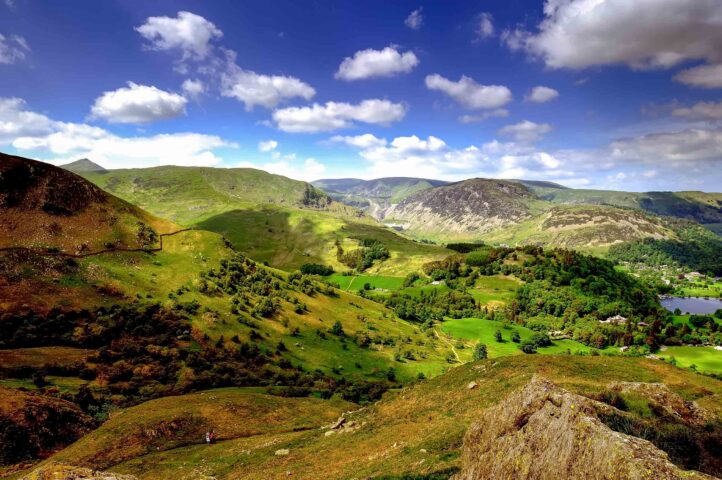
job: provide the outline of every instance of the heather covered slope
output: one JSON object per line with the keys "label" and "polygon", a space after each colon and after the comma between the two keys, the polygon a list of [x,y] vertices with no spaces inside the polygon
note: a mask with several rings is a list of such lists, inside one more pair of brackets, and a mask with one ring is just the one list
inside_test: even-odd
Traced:
{"label": "heather covered slope", "polygon": [[139,248],[156,246],[158,235],[180,228],[170,222],[158,219],[136,207],[109,194],[75,174],[51,165],[20,157],[0,154],[0,247],[30,247],[42,249],[52,249],[69,253],[85,253],[108,248]]}
{"label": "heather covered slope", "polygon": [[[153,402],[134,407],[132,417],[126,412],[53,458],[69,463],[105,465],[112,471],[136,475],[140,478],[195,478],[198,472],[221,479],[285,478],[288,473],[299,479],[332,478],[421,478],[447,478],[461,469],[464,437],[470,426],[480,420],[486,408],[513,408],[508,397],[529,383],[534,375],[540,375],[572,393],[596,399],[614,399],[606,409],[647,425],[647,434],[656,432],[659,445],[664,445],[665,436],[684,431],[688,443],[671,444],[670,459],[680,468],[705,469],[713,474],[719,467],[714,461],[714,450],[691,456],[697,441],[705,441],[705,433],[686,420],[664,416],[662,407],[667,404],[661,397],[649,398],[615,387],[615,382],[660,382],[666,384],[671,392],[697,404],[712,415],[720,415],[722,384],[718,381],[676,368],[659,361],[630,358],[563,356],[556,357],[525,356],[495,359],[458,367],[441,376],[388,395],[383,401],[354,413],[346,414],[342,422],[326,422],[325,417],[318,416],[314,425],[328,427],[295,432],[263,429],[256,435],[234,438],[233,433],[214,446],[201,445],[203,439],[195,439],[193,444],[173,447],[165,437],[146,438],[144,451],[149,452],[151,444],[161,449],[114,464],[114,450],[108,449],[118,425],[123,424],[122,433],[141,431],[141,425],[151,428],[149,421],[160,422],[163,415]],[[521,429],[527,435],[544,435],[534,421]],[[281,422],[296,422],[293,417],[280,415],[267,426],[274,429]],[[180,409],[170,406],[166,418],[171,419]],[[184,397],[163,399],[181,405]],[[590,437],[593,448],[603,448]],[[593,470],[583,470],[584,474],[594,477]],[[655,446],[644,442],[652,452]]]}

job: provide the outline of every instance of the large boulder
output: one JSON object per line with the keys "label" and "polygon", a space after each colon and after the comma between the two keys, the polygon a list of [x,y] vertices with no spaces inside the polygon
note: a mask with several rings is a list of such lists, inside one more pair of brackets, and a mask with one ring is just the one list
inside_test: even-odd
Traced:
{"label": "large boulder", "polygon": [[715,478],[698,472],[683,470],[671,462],[666,454],[648,441],[613,431],[599,419],[601,415],[624,414],[610,406],[567,391],[539,377],[534,377],[527,385],[497,405],[485,410],[479,420],[467,432],[464,442],[461,472],[455,476],[455,480],[485,480],[504,479],[548,480],[587,479],[591,480],[636,479],[662,480],[681,479],[694,480]]}

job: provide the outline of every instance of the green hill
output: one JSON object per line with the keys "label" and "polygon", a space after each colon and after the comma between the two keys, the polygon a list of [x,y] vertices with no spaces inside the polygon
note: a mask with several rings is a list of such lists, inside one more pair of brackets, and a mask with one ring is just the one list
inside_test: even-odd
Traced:
{"label": "green hill", "polygon": [[307,183],[253,169],[230,169],[183,167],[158,167],[147,169],[115,170],[102,174],[85,174],[86,178],[104,189],[161,217],[170,219],[186,226],[194,225],[224,235],[240,251],[252,258],[286,270],[292,270],[311,262],[328,264],[337,269],[347,269],[337,259],[337,246],[347,249],[355,247],[362,239],[372,239],[382,242],[391,252],[390,258],[371,269],[379,273],[402,275],[420,266],[423,262],[442,258],[450,252],[442,248],[418,243],[394,232],[353,208],[331,200],[328,196]]}
{"label": "green hill", "polygon": [[[704,434],[682,417],[665,416],[663,408],[683,408],[664,397],[646,397],[631,390],[619,394],[613,382],[661,382],[670,387],[668,397],[695,400],[697,405],[719,415],[722,383],[654,360],[628,358],[564,356],[528,356],[502,358],[463,365],[440,377],[414,385],[370,407],[345,415],[340,427],[330,430],[332,415],[343,407],[337,403],[309,402],[305,399],[267,399],[280,413],[269,418],[263,395],[225,390],[153,401],[120,413],[111,421],[50,460],[71,464],[103,466],[114,472],[137,475],[139,479],[164,478],[283,478],[289,475],[298,479],[330,478],[449,479],[462,465],[462,451],[466,432],[491,406],[506,406],[511,393],[523,387],[537,374],[576,394],[602,401],[599,408],[610,409],[617,416],[604,420],[615,429],[623,421],[630,435],[614,434],[628,441],[644,434],[669,453],[672,461],[684,467],[717,472],[714,449],[696,446],[705,442]],[[210,426],[223,433],[217,445],[204,445],[200,433]],[[225,422],[237,404],[249,408],[235,414],[249,422]],[[524,426],[522,432],[543,434],[537,419]],[[592,435],[584,444],[593,445],[598,439]],[[697,449],[691,460],[686,452],[692,448]],[[540,404],[552,408],[554,398]],[[605,425],[600,420],[593,420],[592,425]],[[507,435],[519,435],[516,429]],[[127,444],[119,438],[131,438]]]}

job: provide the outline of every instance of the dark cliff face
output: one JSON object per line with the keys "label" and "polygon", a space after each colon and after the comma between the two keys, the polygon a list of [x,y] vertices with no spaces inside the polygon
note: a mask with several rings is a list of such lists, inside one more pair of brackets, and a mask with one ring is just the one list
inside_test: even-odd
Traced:
{"label": "dark cliff face", "polygon": [[44,163],[19,157],[4,154],[0,154],[0,208],[16,208],[22,210],[40,210],[52,215],[71,215],[83,211],[90,205],[107,202],[107,196],[101,189],[80,177],[63,169]]}

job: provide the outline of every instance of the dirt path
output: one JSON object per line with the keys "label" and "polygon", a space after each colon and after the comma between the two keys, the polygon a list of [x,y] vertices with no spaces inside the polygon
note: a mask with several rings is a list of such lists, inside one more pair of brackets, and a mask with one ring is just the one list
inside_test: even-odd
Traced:
{"label": "dirt path", "polygon": [[437,337],[438,338],[449,345],[458,362],[463,363],[454,346],[452,342],[449,341],[446,337],[439,334],[438,330],[434,329],[434,332]]}

